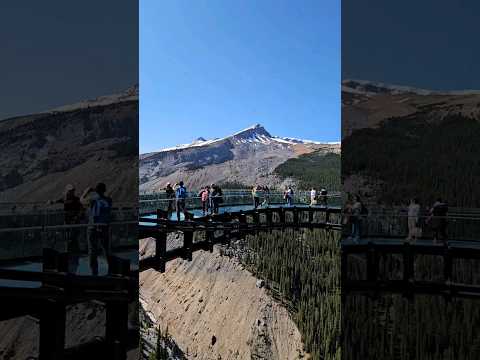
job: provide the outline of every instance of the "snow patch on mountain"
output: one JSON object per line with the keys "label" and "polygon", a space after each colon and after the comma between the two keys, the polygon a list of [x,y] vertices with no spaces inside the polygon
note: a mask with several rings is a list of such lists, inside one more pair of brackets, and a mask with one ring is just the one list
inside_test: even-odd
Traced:
{"label": "snow patch on mountain", "polygon": [[181,144],[173,147],[165,148],[150,153],[148,154],[171,151],[197,147],[201,147],[217,143],[228,140],[235,144],[259,143],[267,145],[274,143],[279,143],[289,145],[306,144],[325,145],[323,144],[332,145],[336,145],[341,142],[323,142],[286,137],[281,137],[273,136],[265,130],[263,126],[259,124],[255,124],[226,137],[207,140],[201,137],[188,144]]}

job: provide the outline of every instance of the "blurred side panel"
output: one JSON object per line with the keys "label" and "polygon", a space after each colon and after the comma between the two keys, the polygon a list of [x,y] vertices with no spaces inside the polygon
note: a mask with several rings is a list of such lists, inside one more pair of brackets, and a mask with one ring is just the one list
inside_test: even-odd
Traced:
{"label": "blurred side panel", "polygon": [[342,4],[342,182],[345,195],[344,209],[345,217],[342,245],[342,358],[347,359],[434,359],[477,359],[480,330],[480,292],[478,271],[480,267],[480,161],[480,74],[474,61],[480,54],[480,46],[471,40],[475,33],[475,18],[480,10],[480,5],[472,1],[455,2],[439,1],[367,2],[344,0]]}
{"label": "blurred side panel", "polygon": [[138,1],[99,1],[68,2],[55,0],[46,2],[28,1],[3,3],[0,13],[0,41],[2,45],[0,103],[0,283],[0,359],[138,359],[138,242],[137,238],[138,186]]}

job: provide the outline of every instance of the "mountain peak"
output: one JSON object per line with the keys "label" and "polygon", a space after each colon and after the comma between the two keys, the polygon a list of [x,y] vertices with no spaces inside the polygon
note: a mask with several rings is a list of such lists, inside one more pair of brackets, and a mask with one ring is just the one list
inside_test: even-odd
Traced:
{"label": "mountain peak", "polygon": [[298,139],[290,137],[283,137],[273,136],[260,124],[256,123],[256,124],[230,135],[222,138],[215,138],[210,140],[200,137],[189,144],[183,144],[173,147],[160,150],[158,152],[175,151],[197,147],[203,147],[228,141],[234,145],[251,144],[275,145],[290,146],[299,144],[303,144],[308,146],[315,145],[338,145],[338,142],[322,142]]}
{"label": "mountain peak", "polygon": [[235,138],[236,137],[249,137],[255,134],[259,135],[263,135],[267,137],[273,137],[268,132],[262,125],[257,123],[251,126],[233,134],[231,136]]}

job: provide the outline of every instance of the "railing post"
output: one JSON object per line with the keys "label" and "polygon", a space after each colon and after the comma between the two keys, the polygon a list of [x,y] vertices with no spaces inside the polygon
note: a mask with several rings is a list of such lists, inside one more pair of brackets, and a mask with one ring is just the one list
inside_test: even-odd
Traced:
{"label": "railing post", "polygon": [[58,268],[58,257],[59,259],[58,253],[56,250],[49,248],[43,248],[43,262],[42,260],[43,271],[56,271]]}
{"label": "railing post", "polygon": [[344,287],[347,286],[348,282],[348,272],[347,274],[348,268],[348,252],[344,252],[346,251],[342,249],[341,252],[341,283],[342,293]]}
{"label": "railing post", "polygon": [[[128,318],[129,312],[127,299],[123,300],[117,299],[119,300],[106,301],[106,327],[105,331],[107,346],[107,350],[114,360],[126,360],[127,353],[126,349],[126,345],[128,338]],[[109,276],[128,276],[130,269],[130,262],[131,261],[112,256],[109,260],[110,265],[109,268]]]}
{"label": "railing post", "polygon": [[[39,360],[56,360],[63,359],[65,344],[66,311],[66,307],[63,302],[52,299],[49,299],[42,304],[40,316],[40,323]],[[59,254],[56,250],[49,248],[43,248],[43,272],[57,272],[59,265]]]}
{"label": "railing post", "polygon": [[239,235],[242,236],[246,233],[247,219],[247,218],[245,213],[241,212],[238,216],[239,226]]}
{"label": "railing post", "polygon": [[325,224],[328,224],[330,221],[330,212],[329,208],[325,208]]}
{"label": "railing post", "polygon": [[314,208],[310,207],[308,212],[309,218],[309,220],[308,220],[310,224],[313,224],[314,220],[314,210],[315,212]]}
{"label": "railing post", "polygon": [[214,240],[214,230],[208,229],[206,232],[206,239],[207,243],[208,251],[212,253],[213,252]]}
{"label": "railing post", "polygon": [[269,208],[268,207],[265,211],[266,219],[266,223],[269,227],[272,223],[272,215],[273,217],[272,210]]}
{"label": "railing post", "polygon": [[298,208],[294,206],[293,209],[293,222],[294,224],[298,224],[299,222],[299,213]]}
{"label": "railing post", "polygon": [[260,223],[260,215],[258,211],[256,210],[254,210],[252,214],[253,222],[254,224],[258,226]]}
{"label": "railing post", "polygon": [[285,224],[285,209],[284,207],[280,207],[279,210],[279,214],[280,224],[283,225]]}
{"label": "railing post", "polygon": [[47,300],[42,306],[40,317],[40,327],[39,356],[39,360],[60,360],[64,358],[65,340],[66,316],[66,307],[64,303],[53,300]]}
{"label": "railing post", "polygon": [[413,280],[414,272],[414,264],[412,250],[412,246],[407,242],[404,243],[403,254],[403,280],[405,283],[409,282]]}
{"label": "railing post", "polygon": [[166,264],[165,259],[167,246],[167,233],[163,231],[159,231],[156,239],[155,240],[155,269],[160,272],[164,273],[166,269]]}
{"label": "railing post", "polygon": [[443,257],[444,263],[444,280],[446,281],[450,281],[452,277],[452,258],[450,248],[449,246],[445,246],[444,251]]}
{"label": "railing post", "polygon": [[190,261],[192,261],[192,254],[193,234],[193,230],[185,230],[184,232],[184,236],[183,255],[183,259]]}
{"label": "railing post", "polygon": [[231,229],[229,228],[224,228],[223,233],[224,240],[223,243],[228,244],[230,244],[231,236]]}
{"label": "railing post", "polygon": [[375,245],[372,241],[368,243],[367,258],[367,280],[373,282],[377,281],[377,273],[378,269],[377,262],[377,257]]}
{"label": "railing post", "polygon": [[58,263],[57,268],[58,266],[58,271],[67,273],[69,272],[69,268],[70,256],[68,253],[60,253],[62,254],[58,254]]}

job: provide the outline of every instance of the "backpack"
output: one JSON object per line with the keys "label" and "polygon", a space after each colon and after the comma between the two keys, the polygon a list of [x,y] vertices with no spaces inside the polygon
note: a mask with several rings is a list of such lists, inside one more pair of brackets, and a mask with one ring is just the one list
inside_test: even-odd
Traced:
{"label": "backpack", "polygon": [[91,213],[93,216],[94,223],[110,223],[111,211],[112,203],[110,198],[104,197],[99,197],[93,201],[91,208]]}
{"label": "backpack", "polygon": [[182,186],[183,187],[179,187],[176,191],[177,198],[181,198],[182,199],[186,198],[186,188]]}

